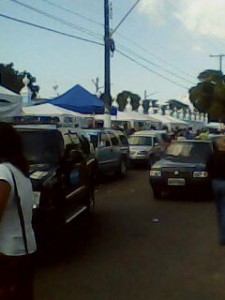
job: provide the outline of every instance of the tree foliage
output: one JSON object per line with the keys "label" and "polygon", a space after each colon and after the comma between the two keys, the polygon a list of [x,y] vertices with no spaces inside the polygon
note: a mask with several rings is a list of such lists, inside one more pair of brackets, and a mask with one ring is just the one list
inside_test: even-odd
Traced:
{"label": "tree foliage", "polygon": [[198,78],[200,82],[194,87],[190,88],[189,93],[190,100],[194,107],[200,112],[208,114],[210,121],[221,121],[225,122],[225,77],[221,71],[211,70],[206,70],[199,74]]}
{"label": "tree foliage", "polygon": [[35,85],[36,79],[36,78],[32,76],[29,72],[23,71],[25,72],[18,72],[20,71],[14,69],[14,65],[13,63],[5,64],[0,63],[0,79],[1,79],[0,83],[5,87],[11,90],[16,93],[19,93],[22,88],[23,88],[24,84],[22,80],[23,80],[25,74],[27,74],[27,76],[30,81],[28,85],[32,92],[32,99],[35,99],[39,90],[40,89],[38,85]]}
{"label": "tree foliage", "polygon": [[119,106],[119,111],[124,111],[127,103],[127,99],[130,98],[131,100],[131,105],[133,109],[133,110],[137,110],[139,106],[140,96],[129,91],[123,91],[117,95],[117,99],[116,100]]}

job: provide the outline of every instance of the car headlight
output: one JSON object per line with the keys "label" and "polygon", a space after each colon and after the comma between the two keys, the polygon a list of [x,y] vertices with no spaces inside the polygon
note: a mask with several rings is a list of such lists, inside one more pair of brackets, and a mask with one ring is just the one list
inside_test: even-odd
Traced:
{"label": "car headlight", "polygon": [[34,192],[33,193],[33,209],[34,209],[38,208],[40,203],[40,199],[41,193],[36,191]]}
{"label": "car headlight", "polygon": [[161,177],[161,170],[150,170],[150,176],[153,177]]}
{"label": "car headlight", "polygon": [[208,177],[208,172],[204,171],[197,171],[193,172],[193,177],[196,178],[204,178]]}

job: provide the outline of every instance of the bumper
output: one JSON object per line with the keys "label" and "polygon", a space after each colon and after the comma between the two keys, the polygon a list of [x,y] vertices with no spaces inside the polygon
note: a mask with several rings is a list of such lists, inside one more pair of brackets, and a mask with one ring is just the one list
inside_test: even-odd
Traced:
{"label": "bumper", "polygon": [[148,159],[148,155],[130,155],[130,160],[133,161],[147,161]]}
{"label": "bumper", "polygon": [[173,190],[177,191],[178,190],[186,192],[187,191],[195,191],[201,193],[210,191],[211,187],[211,184],[209,178],[200,178],[184,179],[184,182],[180,183],[178,182],[173,184],[167,180],[169,179],[167,178],[163,178],[149,177],[149,181],[151,186],[155,189],[163,191],[173,191]]}

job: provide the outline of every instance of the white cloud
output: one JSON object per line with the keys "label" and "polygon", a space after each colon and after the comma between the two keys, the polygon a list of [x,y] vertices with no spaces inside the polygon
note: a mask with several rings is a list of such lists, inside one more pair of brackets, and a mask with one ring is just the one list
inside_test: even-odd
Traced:
{"label": "white cloud", "polygon": [[225,36],[225,20],[224,16],[225,8],[225,0],[184,0],[174,1],[170,0],[166,1],[160,0],[142,0],[140,3],[140,11],[143,13],[148,14],[150,20],[160,20],[160,23],[166,22],[167,15],[177,18],[185,27],[188,31],[202,35],[213,36],[222,40]]}
{"label": "white cloud", "polygon": [[225,37],[225,20],[224,16],[225,8],[225,4],[224,0],[189,0],[186,4],[179,8],[176,15],[179,19],[189,31],[196,32],[203,35],[207,35],[216,37],[221,39]]}
{"label": "white cloud", "polygon": [[206,54],[207,53],[203,48],[201,45],[197,44],[196,44],[192,46],[192,50],[199,53],[205,53]]}
{"label": "white cloud", "polygon": [[162,24],[165,23],[165,12],[164,1],[162,0],[142,0],[139,5],[139,11],[144,14],[148,15],[152,21],[158,24]]}

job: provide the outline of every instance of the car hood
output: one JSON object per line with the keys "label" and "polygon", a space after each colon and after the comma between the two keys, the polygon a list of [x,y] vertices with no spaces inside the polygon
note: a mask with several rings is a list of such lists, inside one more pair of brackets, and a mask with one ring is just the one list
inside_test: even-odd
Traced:
{"label": "car hood", "polygon": [[184,168],[201,169],[205,169],[206,167],[206,163],[204,162],[189,162],[191,161],[185,162],[179,162],[173,161],[166,159],[162,159],[160,160],[154,164],[154,167],[163,168]]}
{"label": "car hood", "polygon": [[139,145],[133,145],[135,146],[130,145],[130,151],[150,151],[152,148],[152,146],[147,146],[143,145],[137,146]]}

